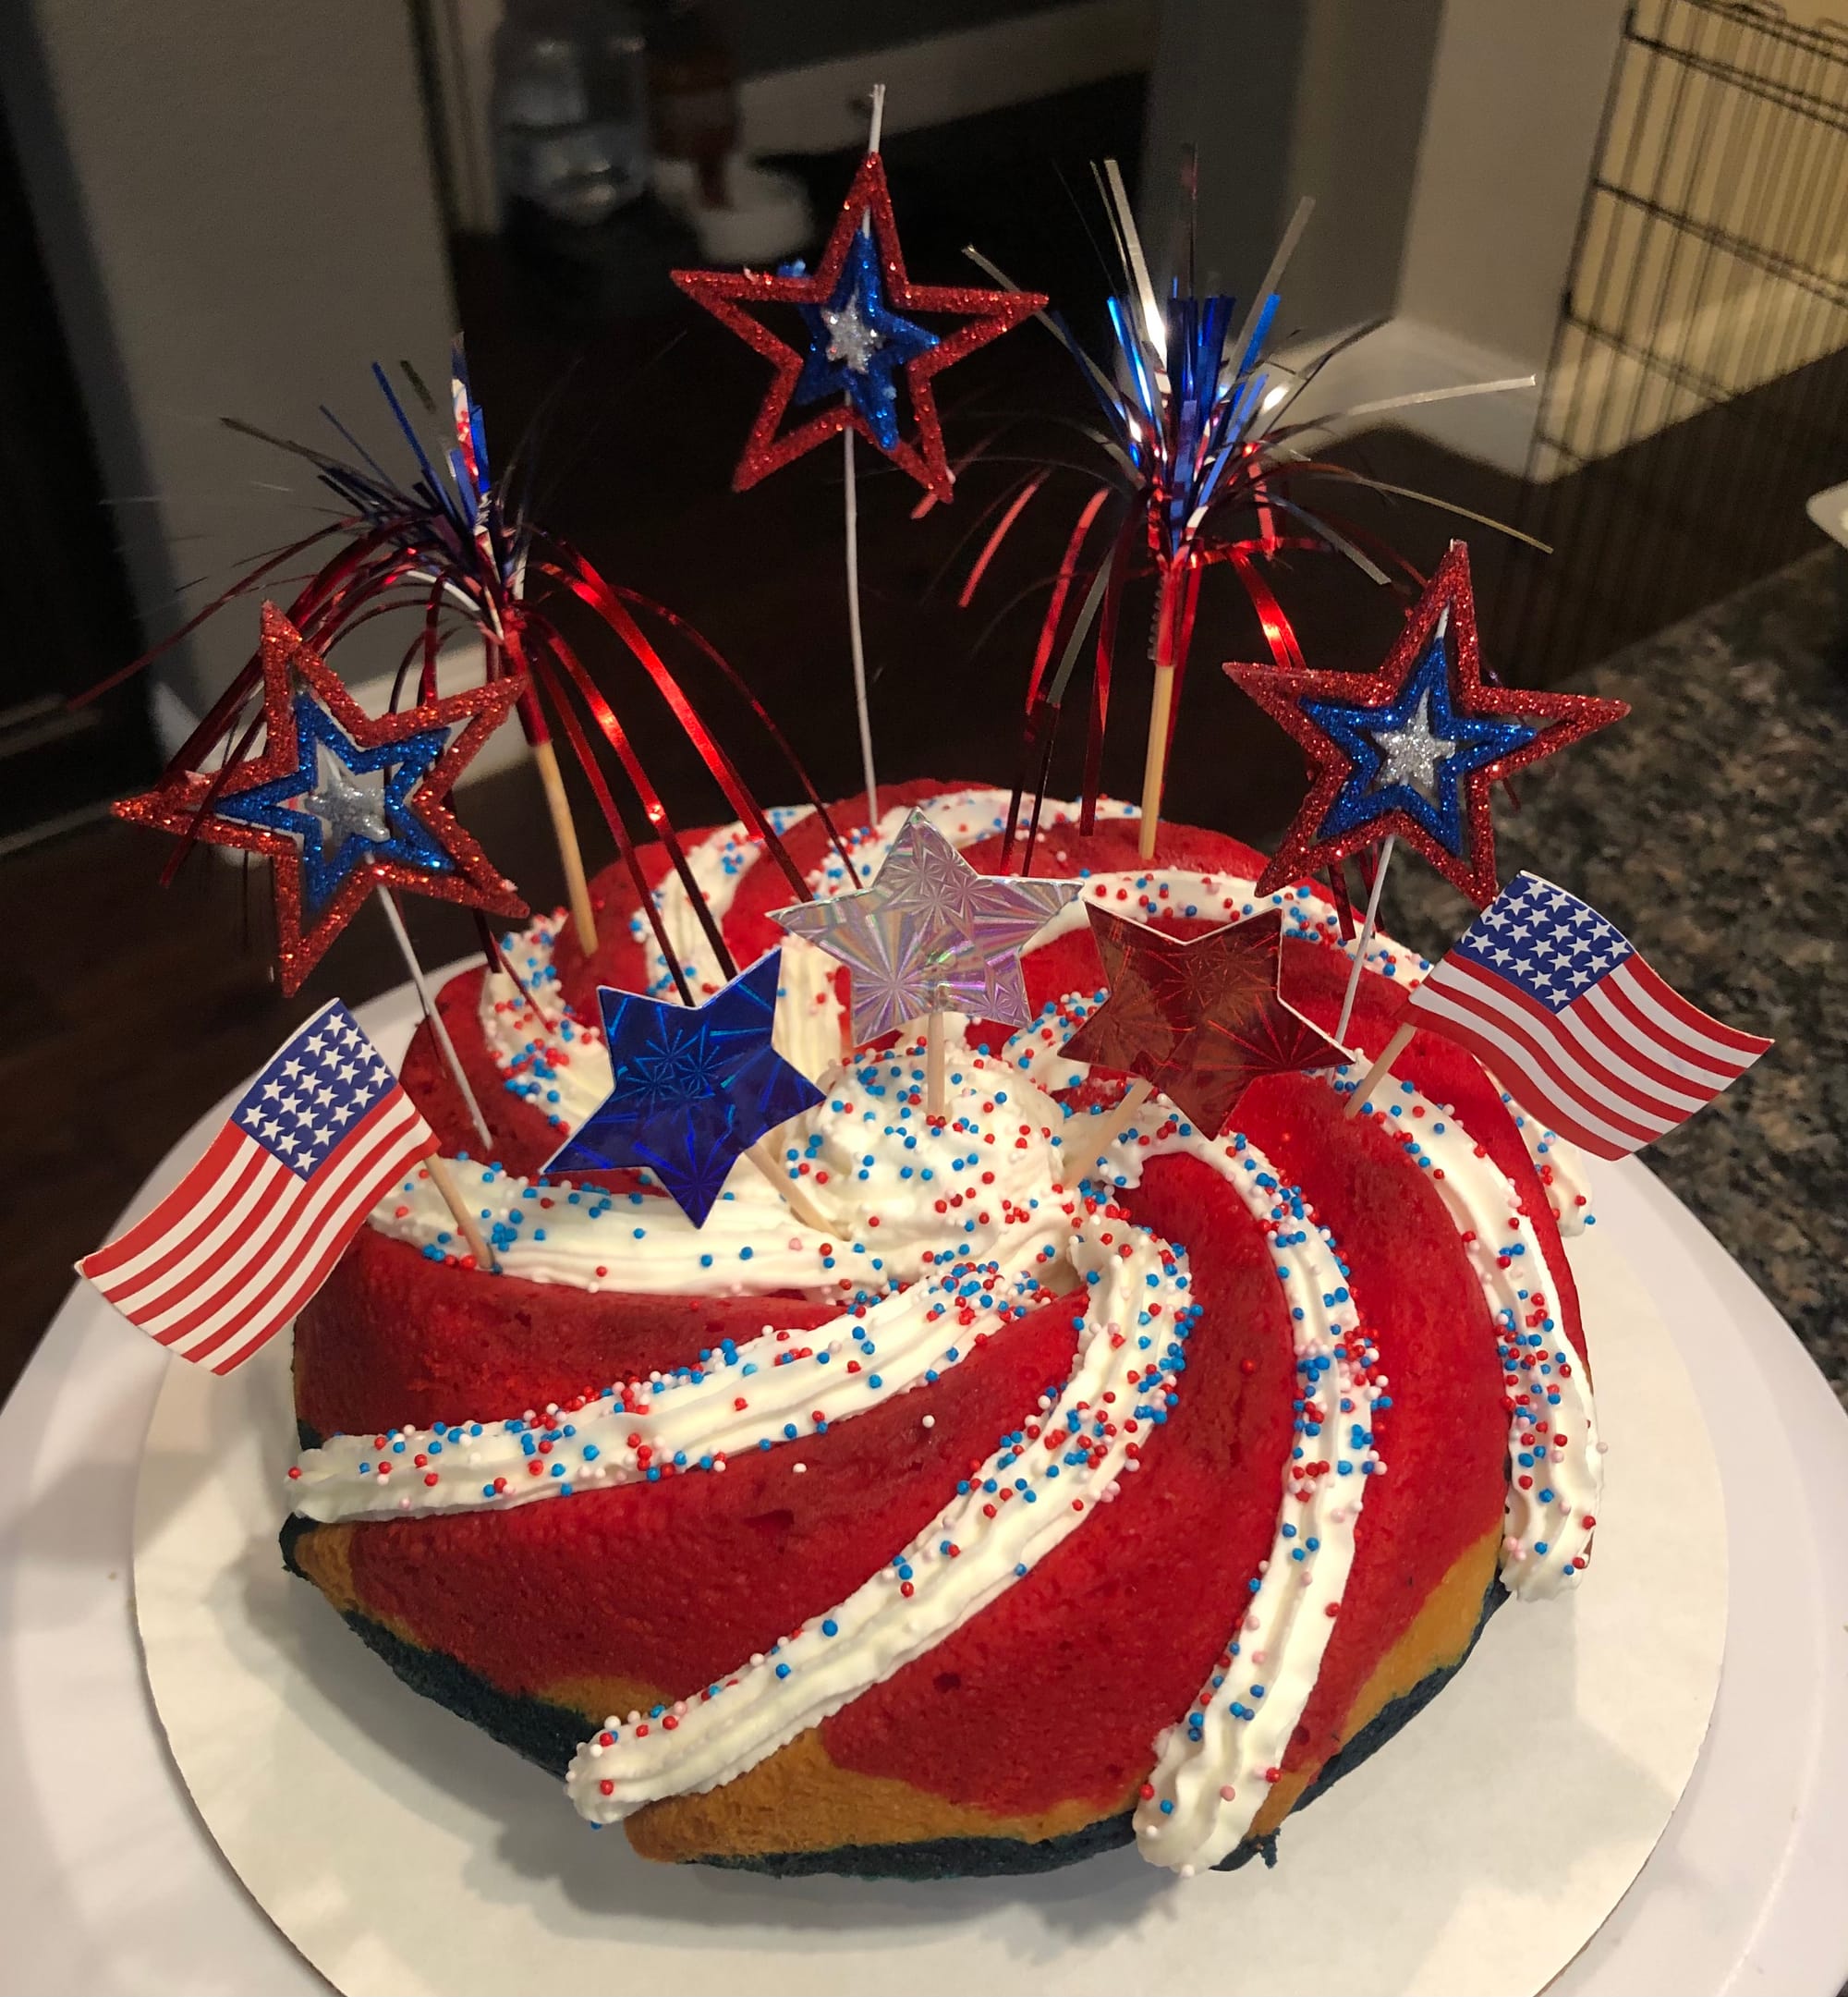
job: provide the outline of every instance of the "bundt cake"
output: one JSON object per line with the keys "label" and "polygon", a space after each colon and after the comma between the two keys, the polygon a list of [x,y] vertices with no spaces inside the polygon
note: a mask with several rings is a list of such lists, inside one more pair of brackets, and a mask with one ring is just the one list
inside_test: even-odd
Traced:
{"label": "bundt cake", "polygon": [[[1123,1077],[1084,1071],[1061,1049],[1102,994],[1085,900],[1186,933],[1251,915],[1262,857],[1228,836],[1164,824],[1153,865],[1137,862],[1132,813],[1106,805],[1092,835],[1051,814],[1035,871],[1083,883],[1024,959],[1035,1022],[1021,1031],[972,1019],[950,1058],[945,1115],[930,1117],[916,1044],[842,1053],[844,972],[770,921],[789,888],[736,824],[690,846],[691,868],[740,966],[784,945],[777,1044],[826,1094],[776,1140],[809,1226],[742,1164],[702,1229],[636,1175],[548,1182],[538,1170],[610,1089],[595,989],[671,990],[625,871],[596,883],[607,934],[592,958],[550,919],[506,941],[506,968],[452,979],[439,1003],[496,1139],[492,1163],[456,1164],[500,1267],[479,1272],[422,1176],[383,1203],[297,1325],[293,1376],[301,1438],[284,1553],[403,1678],[560,1776],[576,1808],[651,1857],[783,1870],[918,1876],[1044,1869],[1122,1843],[1184,1874],[1271,1853],[1281,1821],[1407,1720],[1457,1669],[1504,1596],[1550,1596],[1585,1566],[1596,1521],[1600,1456],[1577,1300],[1561,1240],[1586,1218],[1576,1163],[1460,1048],[1421,1030],[1363,1115],[1344,1114],[1358,1068],[1270,1076],[1250,1087],[1223,1133],[1197,1131],[1161,1097],[1125,1109]],[[847,834],[866,874],[915,804],[984,871],[1000,872],[1004,794],[918,783],[886,796],[879,830]],[[1283,995],[1331,1032],[1349,967],[1334,909],[1301,886],[1284,894]],[[1392,1034],[1420,963],[1383,939],[1371,951],[1345,1045],[1370,1059]],[[453,1159],[480,1145],[426,1029],[402,1072]],[[723,979],[660,853],[649,875],[696,990]],[[777,826],[818,894],[853,885],[814,813],[782,812]]]}

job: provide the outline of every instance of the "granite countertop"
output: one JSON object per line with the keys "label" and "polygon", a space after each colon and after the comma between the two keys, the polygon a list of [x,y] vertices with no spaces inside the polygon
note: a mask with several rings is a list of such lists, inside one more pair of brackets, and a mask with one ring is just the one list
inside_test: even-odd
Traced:
{"label": "granite countertop", "polygon": [[[1527,866],[1582,895],[1623,927],[1660,973],[1695,1002],[1744,1029],[1773,1036],[1779,1043],[1719,1101],[1645,1151],[1646,1161],[1743,1264],[1793,1328],[1848,1405],[1848,675],[1842,670],[1836,550],[1825,550],[1563,684],[1630,702],[1632,718],[1520,778],[1522,809],[1500,814],[1498,850],[1502,879]],[[1468,907],[1429,870],[1408,863],[1388,875],[1382,920],[1404,942],[1435,956],[1467,921]]]}

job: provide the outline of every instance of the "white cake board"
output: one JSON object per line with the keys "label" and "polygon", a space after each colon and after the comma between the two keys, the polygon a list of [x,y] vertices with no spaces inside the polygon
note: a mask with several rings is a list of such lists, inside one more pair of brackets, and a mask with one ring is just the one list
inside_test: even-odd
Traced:
{"label": "white cake board", "polygon": [[[195,1805],[245,1885],[303,1954],[349,1997],[383,1992],[817,1991],[973,1987],[1090,1991],[1538,1991],[1588,1943],[1649,1858],[1696,1764],[1714,1699],[1727,1626],[1726,1523],[1719,1477],[1693,1385],[1655,1306],[1606,1229],[1574,1248],[1610,1455],[1597,1553],[1588,1576],[1563,1601],[1504,1607],[1458,1680],[1394,1741],[1284,1829],[1280,1867],[1181,1882],[1124,1851],[1038,1879],[904,1884],[764,1878],[644,1864],[615,1833],[590,1833],[552,1780],[395,1682],[311,1589],[284,1574],[275,1549],[293,1435],[286,1354],[277,1349],[226,1381],[172,1366],[148,1432],[135,1516],[136,1610],[158,1714]],[[403,1003],[368,1020],[388,1053],[408,1035]]]}

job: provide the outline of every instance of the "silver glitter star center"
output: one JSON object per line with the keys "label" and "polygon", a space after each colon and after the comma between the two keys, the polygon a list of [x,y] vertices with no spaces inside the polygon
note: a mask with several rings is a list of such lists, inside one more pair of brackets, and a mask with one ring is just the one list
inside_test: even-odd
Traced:
{"label": "silver glitter star center", "polygon": [[866,373],[872,356],[883,344],[881,335],[862,317],[858,292],[854,292],[840,310],[822,309],[821,317],[829,331],[828,359],[844,363],[851,372]]}
{"label": "silver glitter star center", "polygon": [[373,844],[383,844],[392,836],[384,802],[385,771],[353,772],[322,742],[317,744],[318,785],[302,798],[302,808],[324,823],[329,849],[335,852],[348,840],[356,837]]}
{"label": "silver glitter star center", "polygon": [[1395,785],[1407,785],[1435,805],[1438,800],[1438,769],[1458,749],[1456,741],[1432,734],[1429,713],[1430,694],[1428,690],[1416,714],[1403,727],[1389,731],[1368,731],[1381,754],[1381,765],[1372,786],[1376,791]]}

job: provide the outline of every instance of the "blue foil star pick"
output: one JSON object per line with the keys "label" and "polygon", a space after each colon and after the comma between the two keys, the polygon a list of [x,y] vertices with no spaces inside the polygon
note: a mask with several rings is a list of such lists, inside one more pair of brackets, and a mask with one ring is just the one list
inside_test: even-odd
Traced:
{"label": "blue foil star pick", "polygon": [[546,1175],[634,1167],[649,1168],[697,1228],[703,1224],[738,1158],[769,1132],[823,1100],[822,1092],[778,1053],[772,1043],[782,954],[773,950],[697,1008],[601,986],[597,992],[613,1069],[612,1093],[543,1167]]}
{"label": "blue foil star pick", "polygon": [[1403,841],[1478,907],[1487,906],[1498,892],[1491,793],[1493,785],[1628,713],[1622,701],[1502,686],[1484,679],[1465,547],[1453,541],[1384,662],[1368,675],[1232,661],[1223,668],[1231,678],[1305,748],[1311,766],[1310,792],[1256,885],[1266,895],[1393,836]]}
{"label": "blue foil star pick", "polygon": [[844,392],[865,420],[882,450],[895,449],[900,434],[896,378],[904,365],[938,346],[936,335],[894,311],[886,301],[877,248],[870,235],[861,232],[854,236],[838,282],[825,303],[797,305],[811,339],[790,400],[801,406]]}
{"label": "blue foil star pick", "polygon": [[1517,718],[1473,718],[1452,704],[1444,618],[1440,618],[1405,685],[1389,704],[1374,707],[1328,700],[1305,700],[1301,711],[1348,754],[1354,766],[1318,830],[1322,838],[1339,836],[1397,811],[1409,815],[1451,854],[1465,858],[1468,836],[1463,778],[1531,743],[1540,730]]}
{"label": "blue foil star pick", "polygon": [[452,731],[441,725],[371,748],[358,746],[306,689],[294,697],[297,765],[274,780],[218,799],[218,817],[282,833],[299,840],[303,913],[310,921],[318,919],[349,874],[382,859],[436,874],[451,871],[456,861],[411,808],[411,798],[447,747]]}

